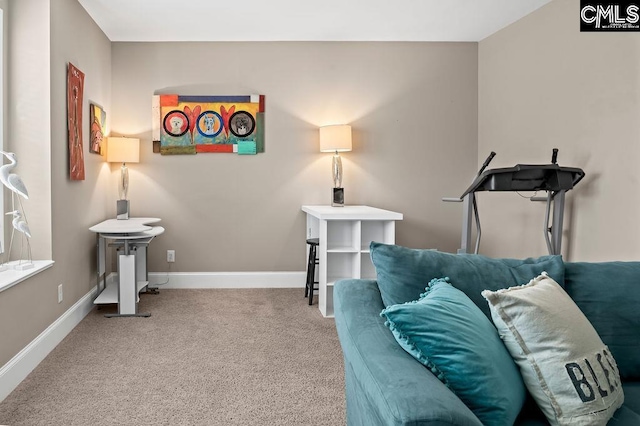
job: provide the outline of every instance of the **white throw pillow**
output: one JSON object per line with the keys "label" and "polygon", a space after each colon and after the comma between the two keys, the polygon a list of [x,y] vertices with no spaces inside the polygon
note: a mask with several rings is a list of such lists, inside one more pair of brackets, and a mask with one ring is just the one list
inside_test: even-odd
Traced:
{"label": "white throw pillow", "polygon": [[605,425],[625,400],[617,366],[610,352],[588,320],[564,290],[549,276],[543,274],[524,285],[496,291],[485,290],[481,294],[489,303],[493,320],[504,343],[520,370],[527,388],[549,421],[553,425]]}

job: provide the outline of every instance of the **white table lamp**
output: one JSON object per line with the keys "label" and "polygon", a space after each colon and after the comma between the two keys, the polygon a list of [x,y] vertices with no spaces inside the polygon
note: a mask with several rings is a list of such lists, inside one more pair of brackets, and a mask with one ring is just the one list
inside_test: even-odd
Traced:
{"label": "white table lamp", "polygon": [[109,137],[107,140],[107,162],[114,163],[122,163],[119,184],[119,199],[117,202],[117,219],[129,219],[129,202],[127,197],[129,182],[128,169],[126,163],[139,163],[139,139],[135,138],[117,137]]}
{"label": "white table lamp", "polygon": [[332,200],[332,206],[339,207],[344,206],[344,189],[342,186],[342,179],[343,173],[342,168],[342,164],[339,152],[346,152],[352,150],[351,126],[347,125],[329,125],[320,127],[320,152],[334,152],[332,166],[333,180],[334,184]]}

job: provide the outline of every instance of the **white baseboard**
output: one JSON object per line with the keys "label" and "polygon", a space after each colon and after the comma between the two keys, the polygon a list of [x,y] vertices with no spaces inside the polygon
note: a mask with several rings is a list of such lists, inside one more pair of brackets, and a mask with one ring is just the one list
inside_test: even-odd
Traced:
{"label": "white baseboard", "polygon": [[0,402],[4,400],[38,365],[73,329],[93,308],[93,300],[97,289],[94,288],[71,307],[0,369]]}
{"label": "white baseboard", "polygon": [[238,288],[304,288],[306,279],[306,271],[299,272],[294,272],[183,272],[159,272],[149,273],[149,282],[151,286],[159,286],[160,288],[175,289],[205,289]]}

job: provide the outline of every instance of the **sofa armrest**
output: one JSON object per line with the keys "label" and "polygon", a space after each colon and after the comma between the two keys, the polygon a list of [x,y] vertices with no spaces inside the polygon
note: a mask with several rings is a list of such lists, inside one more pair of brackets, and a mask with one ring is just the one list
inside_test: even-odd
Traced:
{"label": "sofa armrest", "polygon": [[376,281],[372,280],[350,279],[337,282],[334,288],[334,309],[336,326],[344,357],[347,400],[347,419],[349,425],[472,425],[481,426],[481,422],[452,392],[427,369],[399,346],[379,314],[384,307]]}

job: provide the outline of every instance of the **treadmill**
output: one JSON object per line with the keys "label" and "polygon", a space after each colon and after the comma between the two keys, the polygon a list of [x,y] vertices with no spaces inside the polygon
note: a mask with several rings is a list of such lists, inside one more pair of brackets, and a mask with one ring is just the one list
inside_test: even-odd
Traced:
{"label": "treadmill", "polygon": [[[518,164],[513,167],[485,170],[496,154],[492,152],[484,162],[476,177],[467,190],[458,198],[442,198],[448,202],[463,202],[463,212],[461,246],[457,253],[470,253],[471,247],[472,222],[475,217],[477,236],[473,253],[478,254],[481,236],[481,230],[478,210],[475,193],[483,191],[543,191],[547,192],[547,197],[532,197],[531,201],[547,201],[544,228],[544,235],[549,253],[553,255],[561,254],[565,193],[570,190],[586,175],[580,168],[558,166],[557,161],[558,149],[553,149],[551,164],[537,165]],[[553,205],[553,220],[550,226],[551,206]]]}

